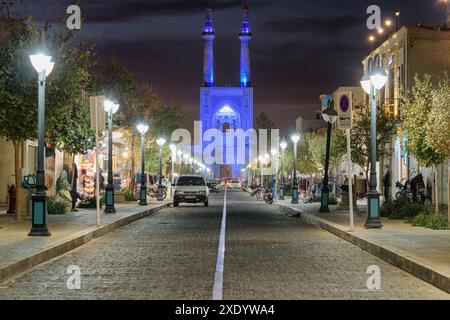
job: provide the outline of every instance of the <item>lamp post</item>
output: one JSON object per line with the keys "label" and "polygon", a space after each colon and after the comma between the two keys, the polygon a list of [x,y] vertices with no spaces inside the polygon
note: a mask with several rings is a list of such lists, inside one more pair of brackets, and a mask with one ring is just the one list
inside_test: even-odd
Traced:
{"label": "lamp post", "polygon": [[119,105],[107,99],[104,104],[105,110],[108,115],[108,183],[106,189],[106,206],[104,212],[107,214],[113,214],[117,212],[114,205],[114,195],[113,174],[113,170],[112,166],[113,164],[112,157],[113,139],[112,135],[113,135],[112,131],[113,125],[113,115],[119,110]]}
{"label": "lamp post", "polygon": [[387,75],[385,70],[382,66],[380,55],[376,54],[374,58],[369,58],[368,65],[368,72],[363,77],[361,81],[361,86],[368,95],[369,93],[371,113],[371,136],[370,159],[370,180],[368,196],[368,215],[365,228],[381,228],[382,226],[379,214],[380,196],[377,190],[377,175],[376,168],[377,156],[376,152],[377,142],[377,133],[376,94],[376,90],[382,89],[386,83],[387,79]]}
{"label": "lamp post", "polygon": [[182,174],[181,170],[182,164],[182,160],[183,152],[180,150],[178,150],[176,154],[177,154],[178,158],[177,157],[178,165],[178,174],[180,175]]}
{"label": "lamp post", "polygon": [[264,159],[261,155],[260,157],[259,155],[258,160],[260,164],[260,177],[259,184],[261,188],[263,185],[263,165]]}
{"label": "lamp post", "polygon": [[162,157],[163,147],[166,142],[167,141],[163,138],[158,138],[156,141],[156,142],[159,147],[159,174],[158,193],[158,198],[157,196],[158,201],[163,201],[164,199],[163,200],[162,179]]}
{"label": "lamp post", "polygon": [[188,163],[189,155],[187,154],[183,154],[183,156],[185,167],[184,173],[187,174],[188,174]]}
{"label": "lamp post", "polygon": [[294,169],[293,176],[292,195],[292,199],[291,203],[293,204],[297,204],[299,203],[298,196],[298,184],[296,164],[297,162],[297,145],[300,139],[300,135],[299,134],[295,134],[291,136],[291,139],[294,144],[294,156],[293,171]]}
{"label": "lamp post", "polygon": [[279,196],[279,200],[284,200],[284,167],[285,151],[287,147],[287,142],[283,140],[280,145],[282,151],[281,160],[281,170],[280,185]]}
{"label": "lamp post", "polygon": [[146,185],[145,168],[145,145],[144,147],[145,139],[145,135],[147,132],[149,128],[149,126],[145,124],[138,124],[137,129],[141,135],[141,179],[140,196],[140,200],[139,205],[143,205],[143,206],[147,205],[147,189]]}
{"label": "lamp post", "polygon": [[[29,236],[50,236],[51,234],[47,227],[47,198],[45,182],[45,81],[47,76],[52,72],[54,65],[51,61],[52,57],[43,53],[39,53],[34,55],[30,55],[31,62],[38,74],[38,162],[36,186],[36,191],[32,196],[32,227]],[[44,34],[42,34],[42,42],[44,48]],[[45,52],[45,48],[41,49]]]}
{"label": "lamp post", "polygon": [[397,19],[396,31],[399,31],[400,27],[400,14],[401,16],[400,10],[396,10],[395,14]]}
{"label": "lamp post", "polygon": [[252,167],[250,163],[249,163],[247,167],[247,188],[251,187],[251,171]]}
{"label": "lamp post", "polygon": [[276,202],[277,198],[278,192],[278,151],[274,149],[272,149],[271,152],[272,158],[275,163],[275,179],[273,189],[273,198]]}
{"label": "lamp post", "polygon": [[174,171],[175,161],[177,153],[177,148],[175,144],[171,144],[170,143],[169,148],[171,152],[171,184],[174,184],[175,181],[174,176]]}
{"label": "lamp post", "polygon": [[336,111],[333,106],[334,102],[333,100],[329,100],[328,108],[323,112],[323,119],[327,122],[328,126],[327,131],[326,156],[325,163],[325,171],[324,175],[322,191],[321,200],[321,206],[319,210],[321,212],[330,212],[329,207],[329,166],[330,158],[331,138],[332,126],[337,121],[338,115]]}

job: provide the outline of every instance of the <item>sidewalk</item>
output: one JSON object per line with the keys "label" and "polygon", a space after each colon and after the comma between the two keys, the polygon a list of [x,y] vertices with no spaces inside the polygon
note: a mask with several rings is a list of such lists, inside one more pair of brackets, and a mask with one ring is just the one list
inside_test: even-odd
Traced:
{"label": "sidewalk", "polygon": [[367,216],[366,205],[361,202],[357,203],[360,211],[354,214],[355,231],[350,231],[350,224],[349,211],[341,209],[337,206],[330,206],[331,213],[319,213],[320,203],[306,205],[302,204],[291,204],[291,199],[286,197],[284,201],[277,202],[281,207],[301,214],[301,218],[306,222],[328,231],[347,241],[352,243],[380,258],[428,282],[445,291],[450,293],[450,230],[431,230],[419,227],[413,227],[401,220],[389,220],[381,217],[383,229],[364,229],[364,224]]}
{"label": "sidewalk", "polygon": [[170,205],[171,201],[158,202],[154,201],[145,207],[134,204],[116,204],[117,214],[105,214],[101,210],[101,225],[97,228],[96,221],[96,209],[82,209],[78,212],[64,215],[48,215],[48,228],[52,235],[48,237],[29,237],[28,234],[31,228],[31,216],[26,216],[22,222],[15,221],[12,215],[0,214],[0,282],[41,263],[63,254],[107,233],[148,216]]}

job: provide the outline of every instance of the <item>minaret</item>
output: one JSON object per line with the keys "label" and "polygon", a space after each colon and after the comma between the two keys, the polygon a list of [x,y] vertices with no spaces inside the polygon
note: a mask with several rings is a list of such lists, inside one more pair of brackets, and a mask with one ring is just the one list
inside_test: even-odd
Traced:
{"label": "minaret", "polygon": [[212,15],[213,11],[212,8],[211,1],[208,1],[207,9],[206,7],[205,12],[205,21],[203,29],[202,37],[204,41],[204,51],[203,74],[203,87],[214,87],[214,65],[213,50],[214,46],[213,43],[215,36],[212,20]]}
{"label": "minaret", "polygon": [[249,16],[249,9],[246,1],[245,0],[244,5],[242,12],[243,17],[242,18],[242,22],[241,31],[239,37],[241,41],[241,48],[240,71],[240,81],[241,87],[251,87],[251,80],[250,59],[250,55],[249,44],[252,38],[252,35],[250,27]]}

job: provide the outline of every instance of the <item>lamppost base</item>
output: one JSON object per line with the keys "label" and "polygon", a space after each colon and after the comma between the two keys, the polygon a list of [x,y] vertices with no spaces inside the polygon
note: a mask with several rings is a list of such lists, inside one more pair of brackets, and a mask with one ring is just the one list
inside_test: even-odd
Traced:
{"label": "lamppost base", "polygon": [[281,201],[285,200],[284,193],[284,189],[281,187],[279,191],[279,198],[277,198]]}
{"label": "lamppost base", "polygon": [[146,195],[147,189],[146,187],[141,187],[140,192],[140,198],[139,205],[143,206],[147,206],[148,204],[146,199]]}
{"label": "lamppost base", "polygon": [[381,222],[378,218],[368,218],[364,226],[364,228],[369,229],[379,229],[383,227],[383,226]]}
{"label": "lamppost base", "polygon": [[319,210],[319,212],[329,213],[330,212],[329,205],[329,201],[328,203],[329,197],[329,193],[327,192],[322,192],[321,201],[321,206]]}
{"label": "lamppost base", "polygon": [[33,226],[30,232],[29,232],[28,236],[43,236],[47,237],[52,235],[51,234],[48,229],[46,224],[41,226]]}
{"label": "lamppost base", "polygon": [[51,234],[47,227],[47,197],[46,192],[41,190],[37,192],[31,196],[32,202],[32,228],[28,235],[31,236],[50,236]]}
{"label": "lamppost base", "polygon": [[299,203],[298,194],[298,186],[294,185],[293,187],[292,194],[292,199],[291,203],[293,204],[297,204]]}
{"label": "lamppost base", "polygon": [[107,186],[106,189],[106,206],[104,212],[106,214],[115,214],[116,212],[116,210],[114,206],[114,188],[111,186]]}
{"label": "lamppost base", "polygon": [[364,227],[367,229],[378,229],[382,228],[382,225],[380,219],[379,210],[380,198],[380,194],[376,191],[369,191],[368,194],[368,215],[366,223]]}

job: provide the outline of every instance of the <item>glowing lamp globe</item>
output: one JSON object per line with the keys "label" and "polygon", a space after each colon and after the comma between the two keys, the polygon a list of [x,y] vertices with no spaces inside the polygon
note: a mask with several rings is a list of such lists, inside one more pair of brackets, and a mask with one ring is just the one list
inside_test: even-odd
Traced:
{"label": "glowing lamp globe", "polygon": [[137,129],[142,135],[146,133],[147,133],[147,132],[149,128],[149,126],[145,124],[139,124],[138,126],[137,124]]}
{"label": "glowing lamp globe", "polygon": [[287,149],[287,145],[286,141],[282,141],[280,145],[280,146],[283,152],[284,150],[285,152],[286,147]]}
{"label": "glowing lamp globe", "polygon": [[367,73],[365,74],[362,79],[360,83],[361,83],[361,87],[362,87],[365,93],[370,94],[371,94],[371,80]]}
{"label": "glowing lamp globe", "polygon": [[385,85],[387,81],[388,75],[387,77],[386,71],[382,68],[378,68],[374,73],[374,74],[370,76],[370,80],[376,89],[378,90],[382,89]]}
{"label": "glowing lamp globe", "polygon": [[291,136],[291,139],[294,144],[297,144],[298,143],[300,139],[300,135],[298,134],[293,134],[295,135]]}
{"label": "glowing lamp globe", "polygon": [[166,140],[163,138],[158,138],[156,141],[157,145],[161,147],[166,143]]}
{"label": "glowing lamp globe", "polygon": [[46,73],[47,77],[51,72],[54,66],[54,62],[51,62],[52,57],[41,53],[33,55],[30,55],[30,60],[35,70],[39,73],[43,72],[45,69]]}
{"label": "glowing lamp globe", "polygon": [[106,112],[109,113],[115,114],[118,110],[119,108],[119,104],[116,104],[110,100],[106,100],[104,103],[104,107]]}

